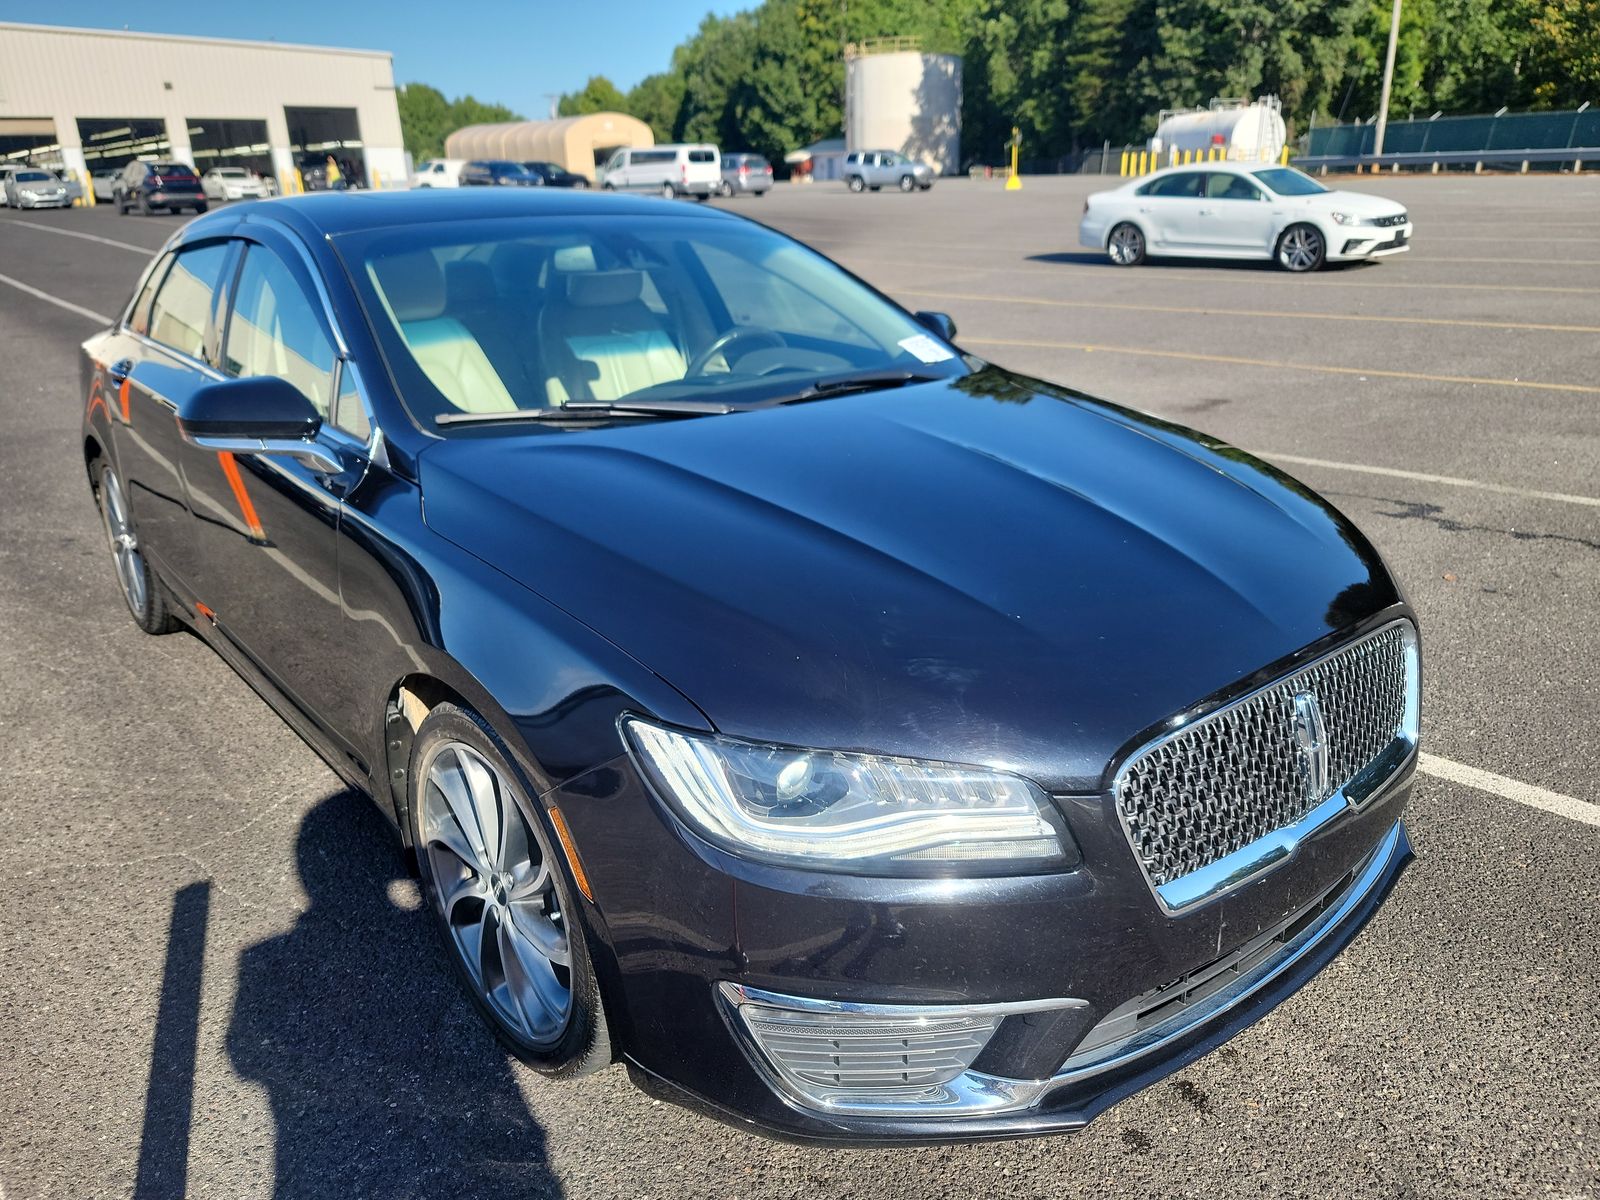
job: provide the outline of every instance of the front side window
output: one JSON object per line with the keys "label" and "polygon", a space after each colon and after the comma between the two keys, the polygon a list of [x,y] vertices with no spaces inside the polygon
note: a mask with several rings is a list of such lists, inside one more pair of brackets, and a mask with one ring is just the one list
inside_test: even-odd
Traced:
{"label": "front side window", "polygon": [[148,334],[150,314],[155,294],[171,262],[173,256],[169,253],[163,256],[148,276],[132,308],[128,324],[133,331],[142,335]]}
{"label": "front side window", "polygon": [[464,415],[558,409],[573,401],[656,403],[712,399],[737,407],[805,390],[812,382],[863,371],[949,376],[967,373],[966,363],[906,314],[817,254],[763,227],[741,223],[629,215],[472,221],[345,234],[336,238],[405,403],[422,427],[449,435]]}
{"label": "front side window", "polygon": [[158,343],[197,359],[204,358],[204,345],[214,294],[227,254],[227,243],[217,242],[180,251],[155,294],[149,315],[148,336]]}
{"label": "front side window", "polygon": [[294,384],[326,420],[329,413],[335,354],[332,341],[324,326],[319,308],[284,263],[272,250],[252,243],[246,252],[227,326],[223,360],[224,372],[235,377],[275,376]]}
{"label": "front side window", "polygon": [[1225,200],[1260,201],[1265,198],[1260,190],[1245,177],[1230,173],[1218,172],[1207,175],[1205,194],[1208,199]]}

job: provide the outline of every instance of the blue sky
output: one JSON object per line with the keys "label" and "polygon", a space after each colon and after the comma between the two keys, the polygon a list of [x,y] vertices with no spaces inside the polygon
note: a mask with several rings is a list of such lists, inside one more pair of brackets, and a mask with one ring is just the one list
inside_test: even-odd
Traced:
{"label": "blue sky", "polygon": [[55,0],[49,5],[0,0],[0,20],[294,42],[392,51],[397,82],[429,82],[450,96],[471,93],[482,100],[502,102],[531,118],[545,115],[551,102],[546,94],[575,90],[592,74],[605,74],[624,89],[669,64],[671,51],[710,12],[725,14],[754,5],[754,0],[475,0],[409,5],[391,0],[258,0],[253,4],[227,3],[162,6],[100,0]]}

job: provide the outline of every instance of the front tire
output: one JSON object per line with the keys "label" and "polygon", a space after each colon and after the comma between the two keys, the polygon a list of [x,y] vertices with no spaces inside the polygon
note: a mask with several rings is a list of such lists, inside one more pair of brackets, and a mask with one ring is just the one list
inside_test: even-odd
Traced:
{"label": "front tire", "polygon": [[1326,242],[1321,232],[1314,226],[1307,224],[1297,224],[1288,228],[1280,237],[1276,253],[1277,262],[1285,269],[1294,273],[1308,273],[1316,270],[1324,264],[1326,256]]}
{"label": "front tire", "polygon": [[727,181],[723,181],[719,188],[719,194],[724,198],[732,198],[734,194],[733,186]]}
{"label": "front tire", "polygon": [[1109,236],[1107,246],[1108,254],[1114,264],[1123,267],[1131,267],[1139,265],[1146,259],[1146,245],[1143,233],[1135,224],[1124,222],[1114,227]]}
{"label": "front tire", "polygon": [[194,212],[198,215],[207,212],[209,206],[207,202],[200,202],[194,206]]}
{"label": "front tire", "polygon": [[168,608],[158,580],[138,546],[137,535],[119,478],[110,466],[101,463],[96,476],[95,491],[104,529],[124,599],[136,624],[147,634],[160,635],[174,631],[180,626]]}
{"label": "front tire", "polygon": [[903,175],[898,182],[899,190],[904,193],[909,193],[913,191],[916,185],[913,176],[909,175]]}
{"label": "front tire", "polygon": [[612,1053],[597,980],[589,958],[581,919],[562,859],[545,829],[545,816],[495,732],[476,713],[446,702],[432,709],[417,731],[410,760],[408,814],[424,894],[447,953],[468,996],[502,1042],[521,1060],[550,1077],[571,1077],[596,1071],[611,1062]]}

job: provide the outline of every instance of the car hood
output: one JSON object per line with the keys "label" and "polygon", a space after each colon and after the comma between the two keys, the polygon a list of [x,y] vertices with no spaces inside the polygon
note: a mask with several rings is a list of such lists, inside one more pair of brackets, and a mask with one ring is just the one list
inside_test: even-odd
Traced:
{"label": "car hood", "polygon": [[1340,211],[1363,217],[1375,217],[1395,215],[1406,212],[1405,206],[1395,201],[1372,195],[1349,191],[1337,190],[1303,197],[1288,197],[1288,203],[1302,202],[1307,206],[1323,211]]}
{"label": "car hood", "polygon": [[1100,791],[1114,753],[1176,712],[1399,600],[1381,561],[1363,537],[1312,492],[1261,463],[1190,431],[990,369],[966,378],[751,413],[578,431],[502,429],[434,443],[418,459],[429,527],[579,618],[679,688],[722,732],[758,740],[983,763],[1021,771],[1058,791]]}

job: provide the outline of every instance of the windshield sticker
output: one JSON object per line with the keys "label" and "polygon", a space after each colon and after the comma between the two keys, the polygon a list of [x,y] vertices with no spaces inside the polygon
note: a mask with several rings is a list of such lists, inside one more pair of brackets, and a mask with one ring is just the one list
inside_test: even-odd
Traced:
{"label": "windshield sticker", "polygon": [[900,340],[898,344],[902,349],[911,354],[924,363],[934,363],[946,361],[954,357],[954,353],[927,335],[917,334]]}

